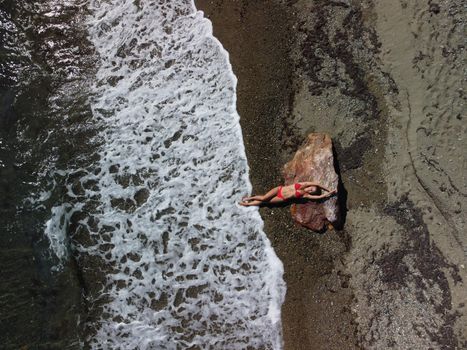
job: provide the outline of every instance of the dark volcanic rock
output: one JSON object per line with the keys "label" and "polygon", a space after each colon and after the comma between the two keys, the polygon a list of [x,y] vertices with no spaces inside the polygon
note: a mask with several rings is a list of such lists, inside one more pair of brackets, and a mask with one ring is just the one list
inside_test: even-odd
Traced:
{"label": "dark volcanic rock", "polygon": [[[338,186],[338,176],[334,168],[334,163],[332,147],[332,141],[329,135],[321,133],[310,133],[306,142],[296,153],[293,159],[285,165],[283,173],[285,180],[285,184],[290,184],[298,182],[310,181],[315,182],[331,190],[337,190]],[[295,221],[311,230],[319,232],[325,230],[328,225],[338,223],[340,216],[337,195],[317,201],[305,201],[302,203],[294,203],[291,208],[291,212]]]}

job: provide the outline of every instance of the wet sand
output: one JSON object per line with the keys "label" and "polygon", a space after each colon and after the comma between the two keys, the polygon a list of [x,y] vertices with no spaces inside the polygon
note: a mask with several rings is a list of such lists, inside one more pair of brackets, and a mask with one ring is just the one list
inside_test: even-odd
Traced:
{"label": "wet sand", "polygon": [[[292,35],[290,9],[277,2],[265,1],[244,2],[222,1],[196,1],[197,5],[213,23],[214,33],[230,54],[230,60],[238,80],[237,94],[239,111],[247,155],[250,167],[250,176],[255,193],[264,192],[282,182],[281,169],[301,140],[286,135],[289,126],[286,122],[290,111],[293,88],[294,64],[289,58],[295,40]],[[265,230],[284,266],[287,295],[282,310],[283,330],[286,349],[352,349],[355,328],[350,311],[352,295],[348,285],[348,278],[340,261],[348,247],[345,233],[334,233],[322,235],[314,234],[293,224],[290,217],[288,208],[261,208],[261,214],[265,223]]]}
{"label": "wet sand", "polygon": [[462,76],[463,49],[461,28],[465,12],[460,1],[438,3],[420,1],[387,3],[383,1],[336,2],[322,1],[201,1],[195,3],[213,23],[214,33],[229,52],[234,71],[238,78],[238,106],[254,192],[262,192],[282,182],[281,169],[309,132],[328,132],[333,137],[343,183],[347,193],[347,215],[343,231],[315,234],[293,225],[287,208],[261,209],[266,232],[284,265],[287,294],[282,310],[285,349],[338,349],[369,348],[421,349],[432,348],[456,349],[466,345],[465,240],[466,166],[463,156],[465,141],[462,110],[463,103]]}

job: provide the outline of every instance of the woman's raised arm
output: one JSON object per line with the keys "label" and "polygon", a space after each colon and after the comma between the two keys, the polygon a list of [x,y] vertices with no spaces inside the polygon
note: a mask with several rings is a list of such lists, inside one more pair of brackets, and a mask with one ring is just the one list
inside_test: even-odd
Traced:
{"label": "woman's raised arm", "polygon": [[337,193],[337,190],[334,190],[332,191],[327,192],[329,193],[318,195],[304,194],[303,197],[305,198],[314,200],[321,199],[332,196],[333,194]]}
{"label": "woman's raised arm", "polygon": [[325,190],[325,191],[330,192],[331,192],[330,189],[329,189],[318,183],[314,182],[301,182],[301,184],[305,187],[311,186],[315,186]]}

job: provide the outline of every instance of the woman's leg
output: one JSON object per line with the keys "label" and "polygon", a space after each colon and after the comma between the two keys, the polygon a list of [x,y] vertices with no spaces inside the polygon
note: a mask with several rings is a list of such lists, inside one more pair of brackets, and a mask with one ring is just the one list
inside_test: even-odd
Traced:
{"label": "woman's leg", "polygon": [[254,196],[246,197],[242,198],[242,201],[246,201],[257,200],[261,201],[263,197],[262,195],[256,195]]}
{"label": "woman's leg", "polygon": [[285,201],[281,198],[276,196],[266,201],[257,200],[245,201],[240,202],[239,204],[243,206],[259,206],[263,204],[271,203],[275,204],[284,202]]}
{"label": "woman's leg", "polygon": [[284,202],[285,200],[282,198],[276,196],[274,197],[267,202],[270,203],[271,203],[275,204]]}
{"label": "woman's leg", "polygon": [[279,191],[279,187],[275,187],[269,191],[264,195],[261,197],[263,197],[262,201],[268,201],[275,197],[277,195]]}
{"label": "woman's leg", "polygon": [[263,195],[257,195],[249,197],[244,198],[243,201],[253,201],[251,200],[264,201],[262,202],[268,201],[277,195],[278,191],[279,191],[279,187],[275,187]]}
{"label": "woman's leg", "polygon": [[240,205],[245,206],[260,206],[263,202],[264,201],[256,200],[251,200],[249,201],[243,201],[239,203]]}

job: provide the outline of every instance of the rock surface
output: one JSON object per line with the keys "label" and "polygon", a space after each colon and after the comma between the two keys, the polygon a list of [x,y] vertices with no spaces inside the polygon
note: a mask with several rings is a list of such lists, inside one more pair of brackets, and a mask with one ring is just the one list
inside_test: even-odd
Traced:
{"label": "rock surface", "polygon": [[[284,166],[283,174],[287,185],[298,182],[310,181],[318,183],[331,190],[337,190],[338,184],[338,176],[334,168],[334,163],[332,147],[332,141],[329,135],[322,133],[310,133],[306,142],[296,153],[293,159]],[[317,201],[306,201],[294,204],[291,207],[292,216],[296,222],[314,231],[320,232],[326,229],[329,224],[334,225],[338,223],[340,218],[338,200],[336,195],[331,197]]]}

